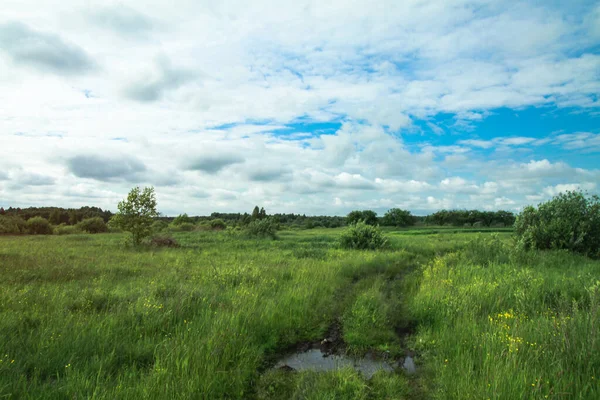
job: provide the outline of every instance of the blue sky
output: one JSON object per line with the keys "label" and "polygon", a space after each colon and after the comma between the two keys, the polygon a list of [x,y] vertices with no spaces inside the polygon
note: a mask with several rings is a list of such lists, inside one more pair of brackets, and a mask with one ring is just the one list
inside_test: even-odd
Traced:
{"label": "blue sky", "polygon": [[0,28],[0,206],[93,205],[114,210],[118,201],[135,185],[154,185],[163,214],[207,214],[213,211],[245,212],[259,204],[271,212],[343,215],[353,209],[373,209],[380,213],[397,206],[421,215],[443,208],[505,209],[518,212],[523,206],[540,202],[566,189],[600,192],[600,5],[595,1],[393,0],[369,1],[204,1],[176,0],[172,5],[159,1],[64,1],[4,0]]}

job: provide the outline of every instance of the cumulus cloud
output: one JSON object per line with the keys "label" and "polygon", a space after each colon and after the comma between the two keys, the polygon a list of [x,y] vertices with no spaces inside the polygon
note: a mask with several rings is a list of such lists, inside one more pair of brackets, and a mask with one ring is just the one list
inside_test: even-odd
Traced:
{"label": "cumulus cloud", "polygon": [[123,4],[107,6],[95,9],[88,14],[91,21],[101,26],[115,31],[121,34],[128,35],[139,35],[147,32],[153,29],[154,24],[150,18],[138,11]]}
{"label": "cumulus cloud", "polygon": [[[332,1],[324,8],[311,0],[202,3],[176,0],[173,4],[156,1],[92,2],[90,7],[78,8],[66,0],[62,9],[47,2],[20,0],[3,8],[4,22],[0,22],[0,157],[12,183],[15,168],[55,179],[52,186],[13,187],[3,181],[1,205],[40,204],[79,205],[88,198],[90,203],[113,208],[133,183],[158,185],[160,209],[166,213],[228,211],[250,211],[255,204],[266,205],[269,212],[346,213],[353,207],[374,208],[380,213],[393,206],[422,213],[441,208],[519,208],[571,184],[600,184],[596,155],[600,150],[597,128],[600,56],[592,51],[598,45],[598,5],[582,2],[576,7],[558,2],[445,1],[383,0],[375,8],[370,1]],[[505,125],[503,109],[513,110],[513,123]],[[517,122],[517,114],[535,116]]]}
{"label": "cumulus cloud", "polygon": [[153,74],[147,75],[127,85],[124,90],[127,97],[133,100],[141,102],[153,102],[159,100],[168,92],[176,89],[193,80],[198,76],[198,72],[187,69],[172,67],[169,60],[164,57],[160,57],[157,62],[157,69]]}
{"label": "cumulus cloud", "polygon": [[244,160],[241,156],[233,154],[212,154],[208,155],[202,155],[191,158],[184,166],[186,169],[196,171],[201,171],[206,173],[215,174],[229,166],[243,162]]}
{"label": "cumulus cloud", "polygon": [[20,22],[11,21],[11,22],[0,23],[0,49],[7,53],[15,63],[29,65],[42,71],[65,75],[72,75],[84,73],[93,69],[95,64],[85,50],[74,44],[67,42],[55,34],[37,31]]}
{"label": "cumulus cloud", "polygon": [[88,154],[89,155],[77,155],[72,157],[67,160],[67,166],[70,172],[76,176],[82,178],[87,178],[102,181],[108,181],[116,179],[121,179],[132,182],[139,182],[141,179],[140,173],[146,171],[146,166],[141,161],[134,157],[128,156],[108,156]]}

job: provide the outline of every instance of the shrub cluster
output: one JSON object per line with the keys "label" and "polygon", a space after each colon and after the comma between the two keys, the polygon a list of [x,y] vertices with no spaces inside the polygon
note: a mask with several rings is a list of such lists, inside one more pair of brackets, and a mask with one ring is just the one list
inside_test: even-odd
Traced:
{"label": "shrub cluster", "polygon": [[78,228],[82,231],[93,234],[107,232],[108,228],[106,224],[102,218],[98,217],[89,218],[85,219],[77,224]]}
{"label": "shrub cluster", "polygon": [[49,221],[41,217],[33,217],[28,220],[27,223],[28,232],[31,234],[42,235],[46,235],[54,233],[52,227],[49,222]]}
{"label": "shrub cluster", "polygon": [[59,235],[64,235],[77,234],[81,233],[81,230],[76,226],[72,225],[60,224],[54,228],[54,234]]}
{"label": "shrub cluster", "polygon": [[523,249],[564,249],[593,257],[600,257],[600,198],[596,196],[587,196],[578,191],[567,191],[556,196],[550,201],[540,204],[536,207],[527,206],[517,218],[515,225],[515,233],[519,247]]}
{"label": "shrub cluster", "polygon": [[340,237],[340,246],[347,249],[374,250],[385,247],[387,241],[383,235],[379,227],[370,225],[362,221],[360,221],[350,226],[344,231]]}
{"label": "shrub cluster", "polygon": [[245,230],[248,235],[254,237],[265,237],[276,238],[277,223],[271,218],[266,218],[264,219],[258,219],[251,222],[247,225]]}
{"label": "shrub cluster", "polygon": [[0,234],[23,234],[28,232],[27,224],[25,220],[20,217],[16,216],[4,216],[0,215]]}

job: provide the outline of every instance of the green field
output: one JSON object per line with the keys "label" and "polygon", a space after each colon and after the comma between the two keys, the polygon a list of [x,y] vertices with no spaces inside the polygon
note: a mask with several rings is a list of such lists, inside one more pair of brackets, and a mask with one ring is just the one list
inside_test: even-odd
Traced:
{"label": "green field", "polygon": [[[255,240],[220,232],[175,233],[180,249],[134,249],[121,246],[124,235],[0,236],[0,399],[186,399],[191,398],[370,399],[600,399],[600,262],[563,252],[522,252],[514,250],[510,232],[473,232],[451,229],[420,229],[385,232],[390,245],[384,251],[339,250],[336,245],[338,228],[279,232],[277,240]],[[414,351],[418,374],[408,375],[401,370],[378,373],[369,381],[350,368],[327,373],[279,371],[271,368],[279,357],[298,343],[322,340],[333,325],[341,330],[345,352],[359,357],[368,352],[389,360],[399,359],[407,349]]]}

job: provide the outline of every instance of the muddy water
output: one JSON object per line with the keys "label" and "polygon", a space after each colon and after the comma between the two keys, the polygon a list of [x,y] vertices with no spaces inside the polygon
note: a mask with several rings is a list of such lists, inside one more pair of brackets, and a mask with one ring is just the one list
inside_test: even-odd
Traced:
{"label": "muddy water", "polygon": [[[311,349],[309,350],[292,354],[280,360],[275,366],[275,368],[291,368],[297,371],[304,371],[308,370],[320,372],[332,371],[346,367],[351,367],[360,372],[365,378],[369,379],[377,372],[381,370],[389,372],[394,371],[394,366],[384,361],[374,359],[370,354],[362,358],[356,359],[341,355],[326,355],[319,349]],[[409,373],[415,373],[415,368],[414,362],[411,357],[407,357],[402,367]]]}

